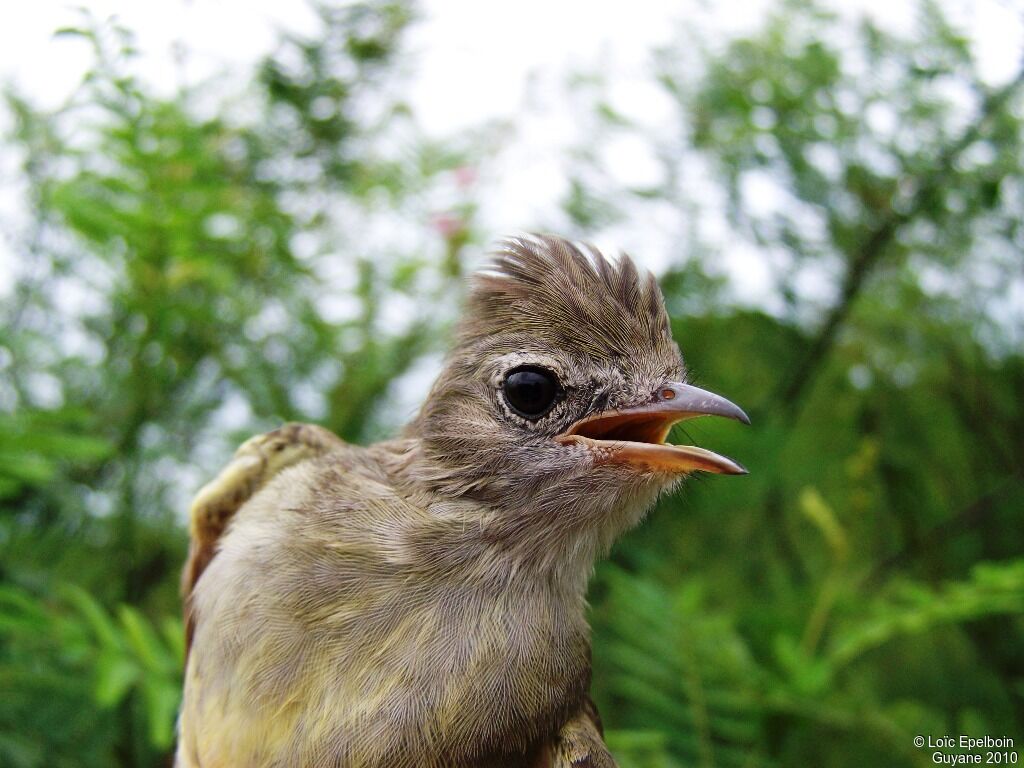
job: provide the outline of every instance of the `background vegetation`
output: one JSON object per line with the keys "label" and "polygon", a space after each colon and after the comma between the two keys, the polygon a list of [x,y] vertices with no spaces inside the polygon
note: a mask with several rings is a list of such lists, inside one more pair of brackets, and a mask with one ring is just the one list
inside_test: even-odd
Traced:
{"label": "background vegetation", "polygon": [[[700,423],[692,436],[743,460],[753,471],[744,481],[695,480],[619,545],[592,585],[596,697],[622,766],[898,766],[931,764],[930,752],[911,745],[915,734],[1024,737],[1024,355],[1022,347],[1024,73],[995,89],[983,82],[965,39],[927,2],[911,39],[898,39],[867,22],[851,28],[810,4],[783,2],[756,33],[710,49],[683,26],[673,45],[654,54],[650,79],[675,105],[673,130],[654,134],[606,101],[599,70],[567,85],[594,137],[570,157],[570,192],[549,221],[507,221],[507,229],[551,228],[591,239],[629,217],[660,216],[678,230],[662,280],[677,336],[699,380],[749,407],[752,429]],[[212,83],[161,97],[136,77],[131,33],[94,19],[60,32],[92,43],[95,62],[70,102],[49,112],[9,87],[5,98],[16,128],[5,138],[35,218],[15,234],[16,280],[0,311],[0,766],[159,766],[171,751],[183,646],[176,583],[186,541],[182,515],[190,495],[245,437],[289,419],[317,421],[356,442],[381,438],[402,418],[408,390],[422,394],[446,335],[465,265],[502,232],[480,231],[475,176],[500,154],[501,132],[485,127],[443,144],[423,137],[401,91],[404,35],[414,19],[405,3],[321,7],[321,32],[310,39],[288,39],[253,72],[251,90],[228,97]],[[724,255],[695,228],[711,198],[724,201],[731,228],[765,266],[764,304],[743,303],[720,265]],[[622,137],[644,142],[659,160],[661,183],[643,188],[624,187],[606,172],[603,150]],[[771,206],[751,191],[768,186]]]}

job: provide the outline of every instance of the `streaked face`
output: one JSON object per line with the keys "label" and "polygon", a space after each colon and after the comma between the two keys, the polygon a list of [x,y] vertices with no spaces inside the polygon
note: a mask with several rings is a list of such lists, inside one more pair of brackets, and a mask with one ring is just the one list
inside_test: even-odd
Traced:
{"label": "streaked face", "polygon": [[571,476],[575,489],[589,476],[611,495],[613,486],[666,485],[693,471],[738,474],[746,472],[738,463],[696,446],[675,446],[665,443],[672,424],[701,415],[718,415],[746,422],[745,414],[726,399],[687,384],[679,349],[672,338],[660,291],[650,274],[641,274],[626,257],[614,264],[593,251],[589,256],[565,241],[551,238],[511,240],[492,268],[478,276],[460,329],[459,341],[418,422],[428,448],[477,494],[514,501],[528,491],[535,495],[562,476]]}

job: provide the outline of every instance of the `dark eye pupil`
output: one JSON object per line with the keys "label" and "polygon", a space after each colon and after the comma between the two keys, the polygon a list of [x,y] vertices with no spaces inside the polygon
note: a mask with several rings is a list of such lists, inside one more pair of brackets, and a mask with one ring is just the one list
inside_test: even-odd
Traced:
{"label": "dark eye pupil", "polygon": [[557,380],[553,374],[547,371],[535,369],[520,369],[510,373],[506,378],[503,387],[505,398],[510,407],[521,416],[528,418],[538,418],[548,412],[554,403],[559,391]]}

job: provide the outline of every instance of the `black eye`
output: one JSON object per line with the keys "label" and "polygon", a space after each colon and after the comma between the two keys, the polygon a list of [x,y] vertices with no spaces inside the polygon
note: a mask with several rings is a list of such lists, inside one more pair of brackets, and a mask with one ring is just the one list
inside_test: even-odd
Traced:
{"label": "black eye", "polygon": [[505,399],[512,410],[526,419],[536,419],[546,414],[554,405],[561,391],[558,380],[554,373],[543,368],[523,367],[511,371],[506,377],[502,386]]}

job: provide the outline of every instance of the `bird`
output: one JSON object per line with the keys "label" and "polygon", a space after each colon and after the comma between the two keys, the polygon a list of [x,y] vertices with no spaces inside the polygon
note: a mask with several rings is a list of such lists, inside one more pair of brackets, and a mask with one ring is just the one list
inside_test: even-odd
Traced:
{"label": "bird", "polygon": [[276,768],[608,768],[617,765],[603,740],[602,723],[589,693],[591,673],[586,591],[595,564],[622,534],[640,522],[656,499],[694,472],[745,475],[742,465],[707,449],[665,442],[674,423],[711,414],[749,423],[745,412],[726,398],[691,385],[656,279],[625,254],[607,258],[593,246],[550,235],[528,234],[502,240],[489,263],[472,277],[452,347],[420,410],[398,437],[364,447],[347,443],[322,426],[293,423],[246,441],[223,471],[197,494],[190,509],[190,550],[182,578],[188,651],[178,725],[177,768],[271,767]]}

